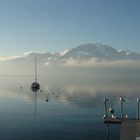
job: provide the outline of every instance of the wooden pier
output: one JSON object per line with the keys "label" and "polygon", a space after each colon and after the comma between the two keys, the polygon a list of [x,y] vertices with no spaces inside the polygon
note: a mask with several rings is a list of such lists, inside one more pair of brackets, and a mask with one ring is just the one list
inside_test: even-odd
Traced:
{"label": "wooden pier", "polygon": [[125,122],[130,122],[128,121],[133,122],[140,122],[140,120],[139,120],[135,118],[129,118],[131,119],[125,118],[115,118],[105,117],[104,119],[104,123],[107,124],[121,124]]}
{"label": "wooden pier", "polygon": [[138,99],[136,100],[137,104],[137,117],[135,118],[128,118],[128,116],[126,115],[124,115],[124,109],[123,107],[124,97],[120,97],[121,116],[122,117],[117,117],[114,115],[114,111],[115,112],[113,108],[109,108],[108,110],[107,105],[108,99],[106,98],[104,98],[105,110],[104,120],[104,124],[106,124],[108,129],[106,130],[108,130],[107,135],[107,140],[110,140],[109,129],[110,131],[109,127],[109,124],[113,124],[122,126],[120,128],[120,140],[140,140],[140,109],[139,111],[140,107],[139,108],[140,104],[140,99]]}
{"label": "wooden pier", "polygon": [[120,140],[140,140],[140,120],[128,120],[123,122],[122,122],[121,126],[120,135]]}
{"label": "wooden pier", "polygon": [[140,120],[133,118],[129,119],[123,118],[116,118],[118,119],[112,118],[107,117],[105,118],[104,119],[104,123],[107,124],[119,124],[121,125],[120,136],[120,140],[140,140]]}
{"label": "wooden pier", "polygon": [[107,117],[105,118],[104,119],[104,123],[107,124],[121,124],[122,122],[122,120],[120,119],[116,119]]}

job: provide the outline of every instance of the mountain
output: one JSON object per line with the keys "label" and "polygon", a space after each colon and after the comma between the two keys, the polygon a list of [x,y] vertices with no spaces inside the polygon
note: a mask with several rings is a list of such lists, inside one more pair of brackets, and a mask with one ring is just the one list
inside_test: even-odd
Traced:
{"label": "mountain", "polygon": [[72,49],[63,56],[63,58],[67,58],[71,57],[75,59],[89,59],[94,57],[97,58],[103,59],[107,56],[111,54],[115,54],[116,52],[117,51],[113,48],[112,47],[100,44],[84,44]]}
{"label": "mountain", "polygon": [[65,54],[62,58],[66,58],[83,59],[87,59],[96,58],[98,60],[108,60],[112,61],[119,60],[140,60],[140,54],[135,52],[132,52],[128,50],[117,50],[110,46],[106,45],[99,44],[95,43],[97,44],[90,44],[92,43],[88,44],[81,45],[77,47],[72,49]]}
{"label": "mountain", "polygon": [[38,63],[48,65],[69,65],[82,64],[90,62],[92,65],[92,62],[109,61],[122,61],[126,60],[139,61],[140,59],[140,54],[136,52],[134,52],[127,50],[117,50],[114,48],[110,46],[97,43],[91,44],[93,43],[88,43],[90,44],[84,44],[71,49],[67,49],[60,52],[54,53],[55,54],[49,53],[31,53],[26,56],[22,57],[15,58],[10,61],[14,63],[20,62],[19,63],[23,62],[24,63],[30,63],[34,62],[34,56],[36,55]]}
{"label": "mountain", "polygon": [[97,43],[94,44],[90,43],[89,44],[85,44],[78,46],[75,48],[69,49],[69,50],[67,49],[59,53],[57,53],[48,58],[48,62],[47,60],[46,63],[47,65],[52,64],[65,64],[69,65],[76,64],[76,63],[83,64],[82,62],[87,63],[85,62],[97,61],[95,62],[104,61],[121,61],[128,60],[139,61],[140,59],[140,54],[136,52],[134,52],[127,50],[117,50],[114,48],[110,46]]}

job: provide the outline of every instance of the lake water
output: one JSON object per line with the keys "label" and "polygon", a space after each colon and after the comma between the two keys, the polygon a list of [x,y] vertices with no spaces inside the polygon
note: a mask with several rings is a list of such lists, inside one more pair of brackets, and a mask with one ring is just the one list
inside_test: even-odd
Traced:
{"label": "lake water", "polygon": [[[140,84],[140,77],[138,76],[132,77],[134,76],[121,77],[123,76],[101,77],[88,78],[80,77],[76,78],[72,77],[67,79],[62,79],[57,77],[39,76],[38,80],[41,86],[41,90],[36,93],[32,92],[30,88],[31,83],[34,81],[34,77],[29,75],[19,76],[7,76],[0,76],[0,140],[39,140],[82,140],[106,140],[106,127],[103,122],[104,109],[104,105],[103,98],[105,97],[109,98],[108,107],[113,107],[115,110],[115,115],[120,117],[120,105],[119,96],[125,96],[124,111],[126,113],[131,117],[136,117],[137,107],[136,98],[139,98]],[[110,125],[110,138],[113,140],[119,140],[119,125]]]}

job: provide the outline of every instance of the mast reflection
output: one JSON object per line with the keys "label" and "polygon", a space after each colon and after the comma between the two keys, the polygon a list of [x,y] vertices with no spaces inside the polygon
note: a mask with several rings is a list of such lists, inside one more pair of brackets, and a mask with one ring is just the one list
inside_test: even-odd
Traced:
{"label": "mast reflection", "polygon": [[34,113],[35,119],[36,121],[37,113],[37,94],[39,89],[37,88],[31,88],[34,94],[35,98],[34,97],[35,104],[34,102],[35,107],[34,108]]}

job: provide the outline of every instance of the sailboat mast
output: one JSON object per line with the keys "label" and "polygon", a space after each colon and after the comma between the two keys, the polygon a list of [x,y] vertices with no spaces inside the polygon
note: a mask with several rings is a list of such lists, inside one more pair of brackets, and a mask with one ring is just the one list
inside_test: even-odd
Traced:
{"label": "sailboat mast", "polygon": [[35,82],[32,83],[31,88],[33,91],[33,92],[37,92],[40,88],[40,84],[38,83],[37,82],[37,68],[36,55],[35,58]]}
{"label": "sailboat mast", "polygon": [[37,68],[36,59],[36,55],[35,57],[35,82],[37,82]]}

